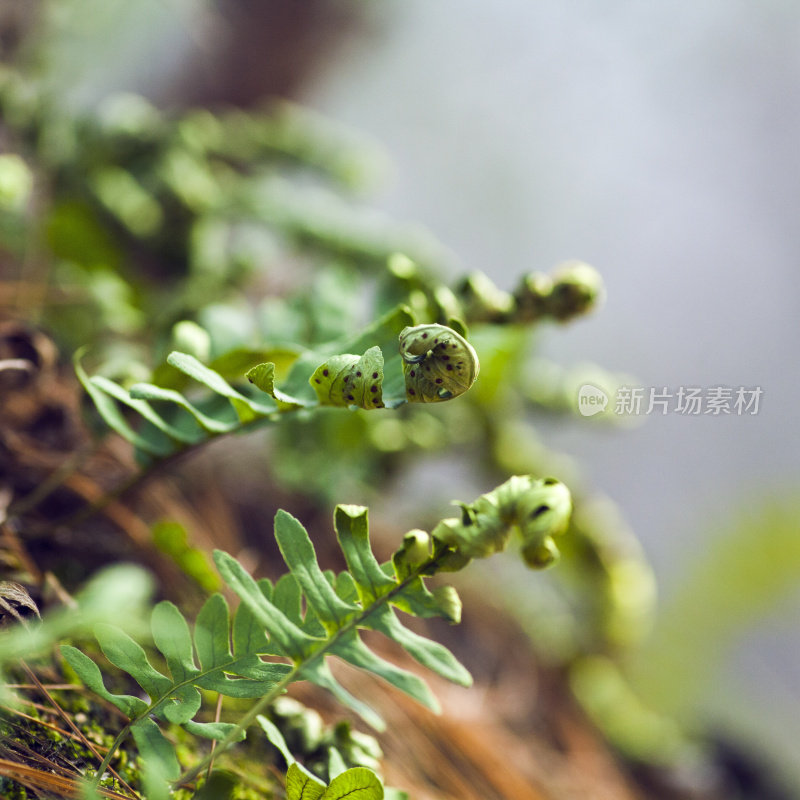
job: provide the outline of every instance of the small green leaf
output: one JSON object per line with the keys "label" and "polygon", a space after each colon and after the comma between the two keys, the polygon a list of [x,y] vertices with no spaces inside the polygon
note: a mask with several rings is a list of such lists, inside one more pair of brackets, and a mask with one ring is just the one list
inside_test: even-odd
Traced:
{"label": "small green leaf", "polygon": [[320,798],[320,800],[358,800],[383,800],[384,796],[383,786],[377,775],[371,770],[365,767],[355,767],[347,770],[332,780],[327,789]]}
{"label": "small green leaf", "polygon": [[372,346],[361,357],[349,354],[336,355],[317,367],[309,380],[316,393],[321,405],[344,406],[355,406],[365,409],[383,408],[382,385],[384,373],[384,359],[380,347]]}
{"label": "small green leaf", "polygon": [[172,688],[172,681],[152,667],[142,647],[123,631],[115,626],[108,624],[100,624],[95,627],[95,635],[105,656],[116,666],[130,674],[150,697],[152,701],[156,701]]}
{"label": "small green leaf", "polygon": [[247,379],[260,390],[270,395],[273,395],[274,387],[275,364],[270,362],[259,364],[248,371],[246,374]]}
{"label": "small green leaf", "polygon": [[78,649],[68,645],[61,645],[60,650],[65,659],[85,685],[96,694],[110,702],[130,718],[133,718],[147,710],[148,704],[140,698],[128,695],[117,695],[108,691],[104,685],[101,671],[95,662]]}
{"label": "small green leaf", "polygon": [[155,644],[165,657],[173,679],[177,682],[184,682],[200,672],[194,663],[192,640],[188,624],[178,608],[172,603],[168,601],[161,601],[153,610],[151,626]]}
{"label": "small green leaf", "polygon": [[393,610],[384,606],[369,617],[370,627],[381,632],[401,645],[415,660],[448,680],[463,686],[470,686],[473,678],[449,650],[442,645],[419,635],[402,625]]}
{"label": "small green leaf", "polygon": [[164,456],[171,452],[172,446],[166,437],[161,444],[144,437],[132,428],[120,411],[115,401],[99,387],[93,383],[80,364],[80,359],[84,350],[78,350],[73,358],[74,369],[79,380],[90,397],[100,415],[109,427],[140,450],[158,456]]}
{"label": "small green leaf", "polygon": [[328,750],[328,775],[332,780],[347,770],[347,766],[342,755],[336,747],[330,747]]}
{"label": "small green leaf", "polygon": [[291,573],[286,573],[276,582],[271,600],[293,623],[302,628],[304,624],[303,613],[303,596],[299,583]]}
{"label": "small green leaf", "polygon": [[170,780],[176,780],[180,774],[180,766],[173,747],[164,736],[156,724],[150,718],[145,716],[132,724],[131,731],[144,764],[152,761],[157,763],[165,777]]}
{"label": "small green leaf", "polygon": [[[198,677],[194,682],[199,686],[235,699],[252,699],[262,697],[274,689],[275,685],[291,671],[291,667],[287,664],[272,664],[263,666],[270,668],[270,675],[262,679],[254,679],[229,677],[223,672],[215,672]],[[229,664],[230,672],[244,672],[247,666],[241,661],[234,661]]]}
{"label": "small green leaf", "polygon": [[346,604],[338,597],[319,568],[313,546],[304,527],[293,516],[280,509],[275,516],[275,536],[284,559],[301,588],[309,605],[313,609],[326,631],[332,632],[340,628],[358,611],[357,607]]}
{"label": "small green leaf", "polygon": [[288,768],[286,778],[286,800],[319,800],[323,795],[326,788],[325,784],[300,765],[293,761]]}
{"label": "small green leaf", "polygon": [[[181,394],[175,390],[162,388],[148,383],[137,383],[130,387],[130,395],[135,398],[172,403],[182,408],[193,416],[202,428],[214,434],[228,433],[240,427],[240,422],[238,418],[218,418],[209,416],[193,405]],[[228,406],[232,417],[235,416]]]}
{"label": "small green leaf", "polygon": [[[218,741],[223,739],[230,734],[233,730],[237,728],[237,724],[231,723],[214,722],[206,723],[200,723],[193,721],[188,721],[182,725],[189,733],[205,738]],[[247,730],[241,729],[237,740],[244,740]]]}
{"label": "small green leaf", "polygon": [[228,586],[235,592],[267,630],[283,653],[299,663],[304,660],[306,654],[318,644],[318,640],[309,636],[287,618],[278,608],[265,598],[258,585],[245,569],[231,555],[217,549],[214,553],[214,559],[221,576]]}
{"label": "small green leaf", "polygon": [[259,715],[255,718],[264,731],[268,739],[281,753],[286,761],[287,765],[290,766],[295,763],[295,759],[291,753],[285,740],[281,732],[273,722],[263,715]]}
{"label": "small green leaf", "polygon": [[315,661],[304,665],[299,676],[303,679],[309,680],[314,684],[331,692],[338,701],[355,712],[368,724],[379,731],[385,730],[386,724],[378,714],[370,707],[349,693],[334,677],[325,661]]}
{"label": "small green leaf", "polygon": [[195,358],[187,354],[174,351],[166,358],[168,363],[209,388],[214,392],[228,399],[234,408],[241,422],[248,422],[256,416],[264,416],[273,413],[277,408],[264,405],[246,397],[236,390],[218,373],[207,367]]}
{"label": "small green leaf", "polygon": [[156,428],[171,438],[183,443],[190,444],[199,441],[204,435],[201,428],[196,425],[192,428],[178,427],[169,423],[160,416],[146,400],[132,397],[130,393],[114,382],[100,375],[96,375],[88,379],[91,384],[119,402],[131,408]]}
{"label": "small green leaf", "polygon": [[259,364],[248,371],[246,376],[250,382],[262,391],[270,395],[276,400],[278,409],[283,410],[301,407],[308,404],[304,399],[294,397],[278,389],[274,384],[276,364],[269,362]]}
{"label": "small green leaf", "polygon": [[400,668],[374,654],[353,631],[338,641],[332,651],[338,656],[355,666],[377,675],[436,713],[440,713],[440,705],[425,682],[414,674]]}
{"label": "small green leaf", "polygon": [[229,641],[229,612],[227,602],[221,594],[215,593],[209,597],[199,612],[195,623],[194,634],[195,644],[199,661],[204,672],[229,662],[231,657]]}
{"label": "small green leaf", "polygon": [[384,574],[370,547],[368,529],[368,513],[366,507],[350,505],[337,505],[334,515],[334,527],[349,570],[355,581],[360,601],[365,608],[398,585]]}
{"label": "small green leaf", "polygon": [[265,653],[270,652],[267,637],[263,627],[255,617],[247,605],[241,604],[236,611],[233,624],[232,637],[234,656],[240,658],[252,653]]}

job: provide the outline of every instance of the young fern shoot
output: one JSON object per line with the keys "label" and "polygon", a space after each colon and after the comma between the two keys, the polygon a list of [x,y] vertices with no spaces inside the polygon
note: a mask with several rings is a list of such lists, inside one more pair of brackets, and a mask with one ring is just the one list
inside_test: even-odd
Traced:
{"label": "young fern shoot", "polygon": [[[217,754],[245,736],[246,728],[294,681],[307,680],[327,690],[376,729],[385,727],[377,712],[344,689],[330,670],[326,659],[332,655],[380,677],[435,712],[440,707],[424,680],[377,655],[361,638],[359,630],[377,630],[400,645],[416,661],[450,681],[466,686],[472,682],[467,669],[442,645],[408,629],[396,614],[397,609],[417,617],[441,617],[454,624],[460,620],[461,602],[452,586],[429,590],[424,579],[440,572],[462,569],[469,561],[505,549],[513,529],[521,531],[525,561],[532,567],[545,566],[556,552],[553,536],[563,533],[572,510],[568,490],[559,481],[517,476],[463,508],[462,518],[445,519],[429,534],[411,530],[388,564],[379,564],[369,542],[367,508],[344,504],[335,508],[334,527],[348,568],[337,575],[321,570],[311,541],[302,523],[283,510],[275,517],[275,536],[289,571],[273,585],[268,579],[255,580],[233,556],[216,550],[213,557],[223,581],[242,601],[232,619],[224,596],[214,593],[200,610],[193,629],[175,604],[165,601],[154,607],[151,623],[153,640],[167,667],[163,672],[152,665],[144,649],[122,630],[110,625],[97,626],[95,634],[108,661],[132,676],[149,698],[115,694],[106,689],[100,667],[79,649],[64,644],[61,654],[88,687],[121,710],[129,719],[95,775],[98,782],[124,738],[130,733],[144,761],[156,760],[162,773],[177,786],[193,780],[207,766],[210,756],[181,774],[178,758],[161,728],[174,723],[190,733],[218,741]],[[254,705],[235,722],[196,722],[202,701],[200,690],[210,690],[228,697],[254,699]]]}

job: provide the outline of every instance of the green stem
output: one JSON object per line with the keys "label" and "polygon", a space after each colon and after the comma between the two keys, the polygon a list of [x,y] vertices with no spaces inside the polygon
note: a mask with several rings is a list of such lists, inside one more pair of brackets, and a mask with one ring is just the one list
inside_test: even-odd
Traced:
{"label": "green stem", "polygon": [[132,722],[128,722],[121,730],[111,745],[105,757],[90,783],[91,787],[96,787],[99,783],[103,775],[109,767],[111,760],[121,744],[127,736],[130,731]]}

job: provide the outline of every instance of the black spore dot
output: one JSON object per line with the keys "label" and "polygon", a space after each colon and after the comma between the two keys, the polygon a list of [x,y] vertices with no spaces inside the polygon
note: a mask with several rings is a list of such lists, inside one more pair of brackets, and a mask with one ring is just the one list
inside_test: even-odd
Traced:
{"label": "black spore dot", "polygon": [[544,513],[550,510],[549,506],[545,504],[542,504],[532,511],[530,515],[530,519],[534,519],[540,516]]}
{"label": "black spore dot", "polygon": [[362,372],[361,371],[357,371],[356,374],[357,377],[361,377],[362,376]]}
{"label": "black spore dot", "polygon": [[410,375],[411,377],[415,377],[416,376],[416,372],[412,370],[411,372],[410,370]]}
{"label": "black spore dot", "polygon": [[378,378],[378,372],[373,372],[372,375],[373,380]]}
{"label": "black spore dot", "polygon": [[348,400],[354,400],[354,396],[352,394],[348,394],[347,397]]}
{"label": "black spore dot", "polygon": [[447,364],[446,367],[446,368],[448,371],[452,371],[453,370],[453,366],[451,364]]}
{"label": "black spore dot", "polygon": [[326,368],[323,372],[323,376],[326,377],[328,377],[329,374],[329,370],[327,369]]}
{"label": "black spore dot", "polygon": [[321,382],[322,381],[318,378],[316,378],[315,381],[317,384],[320,384]]}
{"label": "black spore dot", "polygon": [[435,383],[440,384],[443,382],[443,379],[440,378],[436,378]]}
{"label": "black spore dot", "polygon": [[377,391],[377,387],[378,386],[374,385],[370,387],[370,391],[373,393],[376,393]]}
{"label": "black spore dot", "polygon": [[416,394],[414,389],[409,389],[407,394],[414,395]]}
{"label": "black spore dot", "polygon": [[423,333],[422,336],[423,339],[425,339],[429,336],[428,335],[427,333]]}

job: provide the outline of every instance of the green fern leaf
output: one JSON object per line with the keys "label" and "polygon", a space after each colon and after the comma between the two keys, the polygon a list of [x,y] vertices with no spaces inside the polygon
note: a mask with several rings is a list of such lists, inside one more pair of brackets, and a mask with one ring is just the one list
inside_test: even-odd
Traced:
{"label": "green fern leaf", "polygon": [[188,429],[185,425],[180,427],[170,423],[160,416],[146,400],[135,397],[116,383],[100,375],[89,377],[90,384],[120,403],[127,406],[139,414],[154,427],[176,441],[189,444],[199,441],[203,435],[202,430],[198,425]]}
{"label": "green fern leaf", "polygon": [[284,559],[304,595],[309,606],[329,634],[343,627],[360,610],[357,606],[348,604],[340,599],[326,579],[318,564],[313,546],[303,526],[294,517],[280,509],[275,516],[275,536]]}
{"label": "green fern leaf", "polygon": [[327,690],[343,705],[358,715],[369,725],[377,731],[382,731],[386,729],[386,725],[382,718],[370,706],[348,692],[334,677],[327,663],[321,659],[314,661],[309,661],[302,666],[298,674],[298,680],[308,680],[318,686]]}
{"label": "green fern leaf", "polygon": [[167,362],[198,382],[206,386],[214,392],[228,399],[235,410],[241,422],[246,423],[258,416],[267,416],[276,410],[275,404],[267,405],[251,400],[236,390],[217,372],[207,367],[191,355],[174,351],[167,358]]}
{"label": "green fern leaf", "polygon": [[279,750],[289,766],[296,761],[290,750],[279,728],[269,719],[262,715],[257,715],[256,720],[264,731],[269,741]]}
{"label": "green fern leaf", "polygon": [[113,664],[131,675],[151,698],[162,698],[172,687],[172,683],[169,678],[158,671],[151,665],[143,648],[134,640],[118,627],[108,624],[101,624],[95,627],[95,635],[105,656]]}
{"label": "green fern leaf", "polygon": [[[408,576],[401,582],[389,576],[372,553],[368,538],[367,509],[355,506],[341,506],[336,509],[334,523],[350,571],[335,578],[321,570],[311,541],[304,527],[286,511],[278,511],[275,520],[275,535],[290,572],[276,584],[271,601],[266,599],[253,580],[232,557],[218,550],[214,556],[222,577],[279,642],[283,654],[291,656],[300,669],[298,677],[311,681],[331,691],[341,702],[357,712],[373,726],[382,727],[382,723],[373,711],[339,685],[319,655],[335,656],[382,678],[431,709],[439,709],[436,700],[423,680],[379,657],[366,646],[358,634],[358,628],[380,631],[400,644],[419,662],[441,675],[462,685],[469,685],[472,677],[446,648],[405,628],[389,606],[395,605],[405,610],[421,607],[426,615],[442,614],[439,601],[425,588],[420,575]],[[307,613],[301,614],[304,599]]]}
{"label": "green fern leaf", "polygon": [[367,509],[361,506],[347,505],[337,505],[334,514],[334,527],[351,576],[354,580],[355,586],[361,605],[366,606],[378,600],[396,587],[396,582],[386,575],[372,552],[369,542]]}
{"label": "green fern leaf", "polygon": [[189,413],[203,429],[212,434],[222,434],[232,432],[241,426],[240,419],[236,413],[213,416],[207,414],[187,400],[184,396],[175,390],[162,388],[146,383],[136,383],[131,388],[130,393],[133,398],[174,404]]}
{"label": "green fern leaf", "polygon": [[95,662],[78,649],[68,645],[61,645],[60,650],[65,659],[75,672],[83,683],[96,694],[111,703],[129,717],[135,717],[147,711],[148,704],[140,698],[128,695],[120,695],[109,692],[105,687],[100,669]]}
{"label": "green fern leaf", "polygon": [[384,791],[381,782],[373,771],[364,767],[353,767],[335,777],[322,795],[320,800],[375,800],[384,800]]}
{"label": "green fern leaf", "polygon": [[359,637],[357,633],[353,631],[343,637],[332,651],[338,656],[349,663],[366,671],[371,672],[391,684],[436,713],[440,712],[440,705],[426,683],[416,675],[400,668],[381,658],[371,651]]}
{"label": "green fern leaf", "polygon": [[214,553],[214,559],[221,576],[226,583],[240,598],[264,627],[280,649],[281,653],[293,659],[296,663],[300,663],[321,642],[309,636],[263,595],[257,583],[233,557],[217,549]]}
{"label": "green fern leaf", "polygon": [[105,393],[104,389],[92,382],[80,363],[82,351],[78,351],[73,358],[73,362],[77,377],[91,399],[101,417],[109,427],[141,451],[159,457],[168,455],[172,449],[166,436],[159,442],[143,435],[132,428],[120,411],[112,397]]}
{"label": "green fern leaf", "polygon": [[[215,593],[203,604],[193,630],[175,605],[165,601],[154,607],[151,624],[154,643],[164,660],[168,675],[152,665],[144,649],[123,631],[109,624],[96,625],[95,634],[107,659],[133,677],[149,697],[149,703],[138,698],[107,692],[98,666],[76,649],[64,645],[61,652],[85,684],[129,715],[129,727],[142,751],[156,759],[165,774],[174,775],[177,760],[155,719],[174,723],[197,735],[219,740],[223,748],[240,739],[262,709],[293,681],[307,680],[331,692],[337,699],[379,730],[386,727],[374,710],[346,690],[331,673],[327,659],[334,656],[379,677],[435,711],[439,704],[422,679],[375,654],[361,638],[360,630],[378,631],[399,645],[420,664],[456,684],[470,686],[472,677],[447,648],[406,628],[397,616],[397,609],[419,616],[439,616],[457,622],[461,603],[452,587],[428,591],[426,577],[467,563],[472,558],[504,548],[512,527],[521,529],[524,549],[539,546],[564,529],[569,516],[569,494],[559,481],[516,476],[470,505],[462,504],[462,518],[443,520],[431,534],[411,530],[389,563],[379,564],[370,547],[367,508],[349,505],[336,507],[333,524],[349,570],[337,575],[320,568],[312,542],[301,523],[283,510],[275,518],[275,537],[289,571],[274,584],[264,579],[257,582],[234,557],[218,549],[213,557],[223,581],[242,600],[232,621],[224,596]],[[297,795],[337,798],[346,794],[362,798],[384,797],[378,779],[345,770],[327,788],[300,772],[293,773]],[[200,688],[236,698],[260,698],[237,724],[195,722],[202,698]],[[182,776],[179,783],[198,775],[208,758]],[[289,659],[293,662],[264,660],[270,655]]]}
{"label": "green fern leaf", "polygon": [[156,723],[146,716],[139,719],[131,725],[131,731],[139,753],[144,763],[158,763],[165,778],[169,780],[176,780],[180,774],[180,766],[173,747],[163,734]]}
{"label": "green fern leaf", "polygon": [[442,645],[413,632],[402,624],[392,609],[382,607],[369,617],[370,629],[378,631],[397,642],[419,663],[450,681],[463,686],[470,686],[473,678],[462,664]]}
{"label": "green fern leaf", "polygon": [[320,800],[327,788],[325,784],[294,761],[289,767],[287,771],[286,782],[286,800]]}

